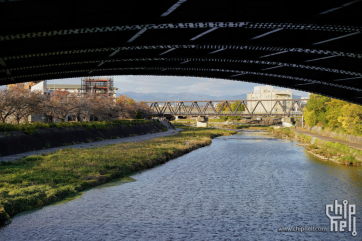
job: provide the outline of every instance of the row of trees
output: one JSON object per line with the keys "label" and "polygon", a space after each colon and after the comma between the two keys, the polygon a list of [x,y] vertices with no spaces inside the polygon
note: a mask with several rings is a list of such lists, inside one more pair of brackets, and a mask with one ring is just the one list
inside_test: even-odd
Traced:
{"label": "row of trees", "polygon": [[19,124],[22,120],[27,123],[28,117],[34,114],[43,115],[48,117],[53,120],[58,119],[65,122],[67,115],[74,115],[77,121],[81,119],[87,121],[95,117],[100,120],[109,120],[117,118],[142,118],[142,115],[147,115],[151,111],[147,105],[143,102],[136,103],[135,101],[127,96],[121,96],[114,100],[115,98],[96,95],[80,95],[66,91],[62,91],[56,90],[52,95],[44,95],[40,92],[32,91],[17,87],[6,90],[0,90],[0,122],[15,122]]}
{"label": "row of trees", "polygon": [[[223,103],[219,103],[217,106],[216,110],[219,111],[221,108],[221,111],[230,111],[230,110],[226,104],[224,106]],[[239,101],[237,101],[233,102],[230,106],[230,107],[232,111],[236,111],[236,109],[240,103]],[[242,104],[241,104],[237,111],[245,111],[245,106]]]}
{"label": "row of trees", "polygon": [[311,94],[310,98],[304,110],[304,117],[306,125],[311,126],[321,126],[336,130],[338,130],[348,134],[357,135],[362,135],[362,106],[331,98],[327,97],[321,95]]}

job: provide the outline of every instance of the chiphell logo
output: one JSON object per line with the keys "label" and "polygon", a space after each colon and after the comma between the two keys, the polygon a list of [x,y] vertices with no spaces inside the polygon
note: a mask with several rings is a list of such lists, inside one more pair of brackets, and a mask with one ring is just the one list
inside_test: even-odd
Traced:
{"label": "chiphell logo", "polygon": [[351,217],[356,215],[356,205],[354,204],[348,204],[348,201],[346,200],[343,201],[343,204],[338,204],[338,200],[335,200],[334,204],[327,204],[326,207],[326,214],[327,216],[330,220],[330,231],[339,232],[337,231],[342,232],[346,231],[347,227],[349,232],[352,232],[352,236],[357,236],[356,227],[356,217]]}

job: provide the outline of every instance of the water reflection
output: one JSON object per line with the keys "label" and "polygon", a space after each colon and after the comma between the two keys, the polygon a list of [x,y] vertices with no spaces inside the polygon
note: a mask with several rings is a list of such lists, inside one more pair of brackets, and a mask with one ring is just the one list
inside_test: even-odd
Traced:
{"label": "water reflection", "polygon": [[[156,168],[131,176],[138,181],[120,185],[112,185],[102,188],[96,188],[87,192],[80,198],[61,205],[46,207],[36,211],[15,217],[12,224],[0,230],[0,240],[187,240],[344,240],[352,238],[351,233],[309,232],[297,233],[277,232],[277,228],[301,226],[329,227],[329,220],[325,214],[325,205],[331,203],[337,198],[340,202],[345,199],[357,205],[357,209],[362,206],[362,168],[340,166],[333,163],[321,161],[309,155],[297,142],[289,140],[270,140],[261,138],[274,138],[268,132],[244,132],[233,136],[216,138],[210,146],[192,152]],[[357,232],[362,235],[361,229],[362,225],[361,220],[357,217]]]}

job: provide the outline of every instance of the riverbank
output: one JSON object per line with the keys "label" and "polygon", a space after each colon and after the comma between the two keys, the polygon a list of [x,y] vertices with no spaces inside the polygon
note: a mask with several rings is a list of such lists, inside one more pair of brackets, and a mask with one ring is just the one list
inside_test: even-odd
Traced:
{"label": "riverbank", "polygon": [[60,150],[54,153],[27,157],[15,162],[4,162],[0,164],[0,223],[3,224],[10,222],[9,217],[21,212],[44,206],[61,200],[70,195],[76,194],[85,189],[96,186],[121,177],[127,176],[135,172],[151,168],[155,166],[204,146],[211,144],[211,139],[223,135],[230,135],[234,132],[224,130],[205,128],[194,128],[181,125],[176,125],[184,130],[173,136],[162,137],[142,142],[124,143],[89,149],[85,149],[79,150],[71,148]]}
{"label": "riverbank", "polygon": [[19,130],[11,131],[6,131],[0,132],[0,156],[2,157],[27,152],[77,144],[97,141],[114,139],[159,132],[168,130],[167,128],[159,122],[146,120],[136,120],[132,121],[122,120],[116,120],[112,122],[79,122],[47,124],[42,123],[24,124],[18,126],[4,123],[0,125],[0,130],[6,130],[20,128]]}
{"label": "riverbank", "polygon": [[362,150],[357,149],[359,144],[353,143],[347,143],[341,140],[329,137],[326,137],[298,129],[281,128],[279,129],[273,129],[272,133],[282,138],[295,139],[299,140],[308,151],[308,153],[325,161],[331,161],[342,165],[357,166],[362,166]]}

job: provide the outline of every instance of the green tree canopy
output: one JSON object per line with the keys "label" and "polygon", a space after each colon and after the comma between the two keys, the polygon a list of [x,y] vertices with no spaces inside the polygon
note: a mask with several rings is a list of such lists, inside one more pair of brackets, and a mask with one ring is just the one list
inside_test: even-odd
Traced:
{"label": "green tree canopy", "polygon": [[304,113],[303,113],[305,121],[308,126],[312,126],[321,125],[328,123],[328,121],[326,117],[327,106],[326,102],[330,101],[330,97],[320,96],[322,95],[311,94],[310,98],[308,101],[307,105],[304,110]]}
{"label": "green tree canopy", "polygon": [[331,98],[319,95],[312,94],[304,110],[303,115],[307,126],[316,126],[316,125],[330,128],[332,130],[353,135],[362,135],[362,106]]}
{"label": "green tree canopy", "polygon": [[[230,104],[229,104],[232,111],[235,111],[238,106],[240,103],[241,102],[237,101]],[[244,111],[245,109],[244,105],[242,104],[241,104],[237,111]],[[225,104],[222,109],[221,111],[230,111],[226,104]],[[217,106],[217,111],[219,111],[223,104],[224,103],[219,103]]]}

